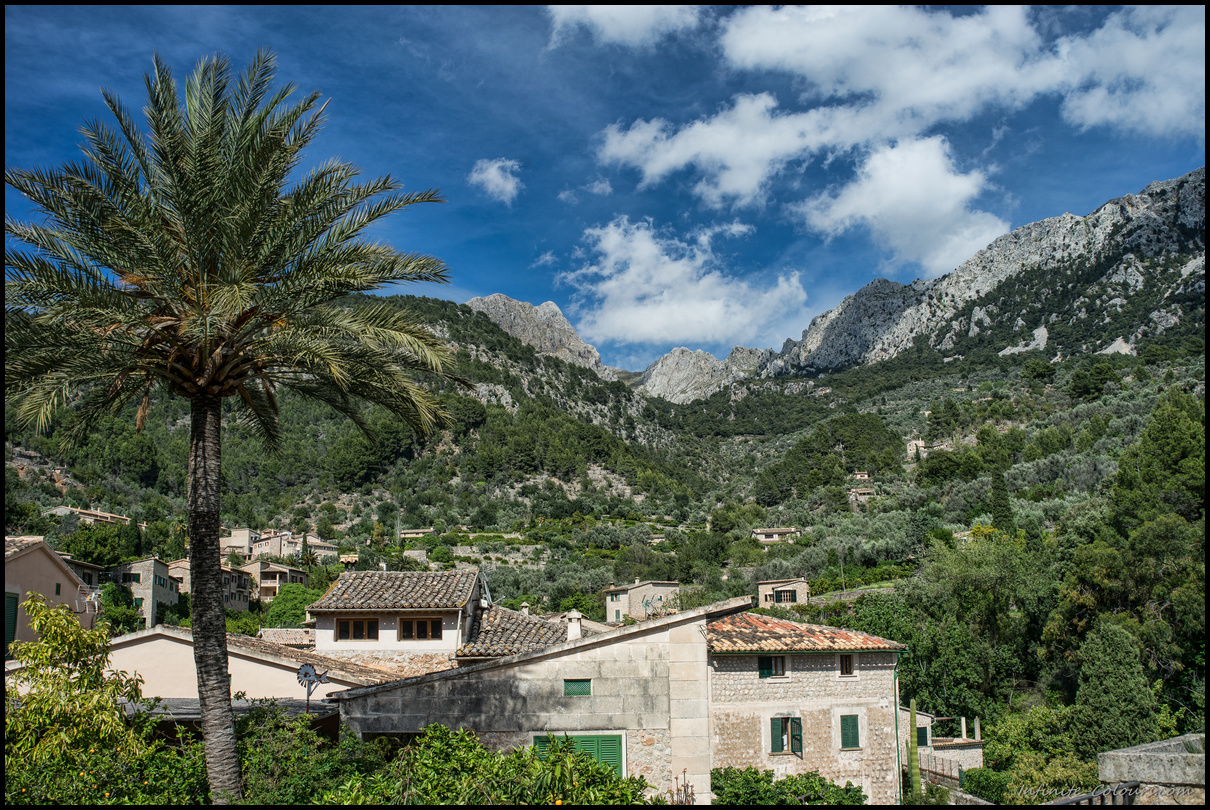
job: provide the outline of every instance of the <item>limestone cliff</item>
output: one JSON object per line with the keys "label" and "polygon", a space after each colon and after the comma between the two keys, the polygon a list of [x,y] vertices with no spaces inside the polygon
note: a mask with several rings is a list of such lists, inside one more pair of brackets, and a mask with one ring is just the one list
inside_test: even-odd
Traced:
{"label": "limestone cliff", "polygon": [[[917,336],[925,335],[930,346],[949,353],[961,342],[1007,322],[1031,337],[1004,342],[1002,349],[1045,346],[1040,328],[1057,321],[1071,323],[1093,317],[1109,325],[1112,317],[1153,278],[1172,269],[1163,265],[1164,255],[1191,255],[1204,285],[1205,219],[1205,168],[1173,180],[1149,184],[1142,192],[1110,201],[1085,217],[1068,214],[1023,226],[999,238],[947,276],[905,285],[881,278],[846,298],[838,307],[814,318],[800,340],[787,340],[780,353],[766,361],[757,373],[766,377],[867,364],[893,357],[912,346]],[[1157,301],[1161,308],[1135,319],[1126,341],[1167,328],[1166,319],[1181,317],[1174,304]],[[1096,351],[1096,345],[1065,346],[1067,351]],[[1111,343],[1116,338],[1093,336],[1091,343]],[[1007,281],[1022,277],[1011,291],[1005,291]],[[1061,294],[1064,287],[1074,291],[1071,297]],[[1095,268],[1095,277],[1087,277],[1088,268]]]}
{"label": "limestone cliff", "polygon": [[617,378],[617,370],[603,365],[597,350],[582,339],[554,302],[548,301],[538,306],[512,299],[502,294],[497,293],[488,296],[470,299],[466,304],[472,309],[483,312],[506,332],[543,353],[557,357],[565,361],[591,369],[604,379],[613,380]]}

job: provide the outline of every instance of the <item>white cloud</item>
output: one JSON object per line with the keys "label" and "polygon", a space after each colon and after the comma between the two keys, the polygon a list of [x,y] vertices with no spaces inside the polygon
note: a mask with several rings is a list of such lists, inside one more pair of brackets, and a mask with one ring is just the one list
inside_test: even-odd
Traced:
{"label": "white cloud", "polygon": [[1066,120],[1083,127],[1107,125],[1158,137],[1171,134],[1205,136],[1205,5],[1196,6],[1132,8],[1111,16],[1102,27],[1085,38],[1065,38],[1058,43],[1069,90],[1062,111]]}
{"label": "white cloud", "polygon": [[833,108],[819,108],[800,113],[777,113],[777,101],[768,93],[736,96],[733,106],[712,117],[698,120],[676,131],[663,118],[636,122],[626,130],[615,124],[606,128],[598,156],[602,162],[633,166],[643,173],[642,186],[651,186],[671,173],[694,164],[703,175],[694,190],[709,206],[720,207],[728,202],[743,205],[760,201],[765,181],[792,159],[830,147],[847,146],[864,127],[860,122],[863,112]]}
{"label": "white cloud", "polygon": [[481,187],[489,197],[509,205],[516,197],[523,185],[517,175],[520,169],[519,161],[503,158],[498,158],[493,160],[484,159],[477,161],[467,178],[468,182]]}
{"label": "white cloud", "polygon": [[600,178],[585,187],[588,192],[600,196],[607,196],[613,193],[612,186],[608,179],[603,178]]}
{"label": "white cloud", "polygon": [[578,203],[578,195],[573,189],[565,189],[557,194],[558,199],[566,204],[574,204]]}
{"label": "white cloud", "polygon": [[553,251],[547,251],[542,254],[533,262],[533,266],[545,266],[555,264],[557,259]]}
{"label": "white cloud", "polygon": [[711,343],[730,345],[762,340],[779,341],[787,332],[786,320],[800,314],[806,297],[797,273],[780,275],[774,283],[764,288],[727,274],[711,243],[718,236],[740,236],[752,233],[753,227],[736,222],[697,231],[685,239],[657,231],[649,221],[632,222],[623,215],[604,225],[586,230],[585,239],[592,262],[561,277],[579,290],[573,313],[578,316],[577,330],[590,342],[610,341],[625,344]]}
{"label": "white cloud", "polygon": [[867,226],[879,244],[893,252],[897,259],[921,263],[929,277],[949,272],[1010,228],[1008,223],[989,213],[971,209],[971,203],[987,186],[987,178],[981,171],[959,173],[954,166],[946,141],[940,135],[928,139],[907,141],[872,152],[859,170],[855,180],[835,194],[819,194],[798,207],[810,226],[832,236],[857,226]]}
{"label": "white cloud", "polygon": [[1133,9],[1110,14],[1098,30],[1048,43],[1023,8],[998,6],[968,14],[881,6],[873,7],[748,7],[724,21],[721,46],[728,65],[741,70],[790,72],[806,83],[798,106],[783,111],[770,93],[736,95],[730,108],[690,122],[676,124],[660,118],[606,127],[598,160],[639,169],[644,187],[656,184],[680,169],[697,171],[696,193],[708,207],[760,203],[767,192],[767,182],[793,162],[848,149],[877,150],[891,143],[925,137],[945,123],[964,122],[989,110],[1016,111],[1046,95],[1064,99],[1064,117],[1077,126],[1107,125],[1150,134],[1205,134],[1205,7]]}
{"label": "white cloud", "polygon": [[631,46],[650,46],[667,34],[684,29],[696,27],[699,21],[701,10],[700,6],[652,5],[607,5],[585,6],[566,5],[562,6],[547,6],[553,25],[551,47],[559,45],[569,30],[579,26],[587,27],[598,41]]}

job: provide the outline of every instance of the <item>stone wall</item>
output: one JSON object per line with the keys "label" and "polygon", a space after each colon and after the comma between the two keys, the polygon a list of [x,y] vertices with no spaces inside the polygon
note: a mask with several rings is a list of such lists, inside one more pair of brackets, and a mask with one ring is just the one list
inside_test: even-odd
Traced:
{"label": "stone wall", "polygon": [[1205,805],[1205,734],[1189,734],[1167,740],[1099,754],[1098,759],[1099,778],[1109,788],[1129,782],[1140,782],[1134,798],[1134,804],[1161,805]]}

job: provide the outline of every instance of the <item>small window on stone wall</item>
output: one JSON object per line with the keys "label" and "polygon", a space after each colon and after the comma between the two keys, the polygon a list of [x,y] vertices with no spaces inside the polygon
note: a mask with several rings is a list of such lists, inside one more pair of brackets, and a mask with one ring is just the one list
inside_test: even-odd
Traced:
{"label": "small window on stone wall", "polygon": [[760,679],[786,676],[786,660],[784,656],[758,656],[758,670]]}
{"label": "small window on stone wall", "polygon": [[563,683],[564,685],[564,696],[591,696],[591,679],[565,679]]}
{"label": "small window on stone wall", "polygon": [[854,654],[843,654],[839,656],[839,673],[841,677],[851,677],[856,675],[855,658]]}

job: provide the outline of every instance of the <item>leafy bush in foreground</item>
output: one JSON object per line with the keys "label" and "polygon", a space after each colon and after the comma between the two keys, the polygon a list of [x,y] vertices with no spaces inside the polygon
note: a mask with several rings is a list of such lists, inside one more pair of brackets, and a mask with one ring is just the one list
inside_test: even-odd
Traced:
{"label": "leafy bush in foreground", "polygon": [[842,788],[822,777],[816,772],[788,776],[775,782],[773,770],[760,771],[752,767],[742,769],[727,767],[711,769],[711,784],[715,799],[713,803],[723,805],[864,805],[866,798],[861,789],[848,783]]}

